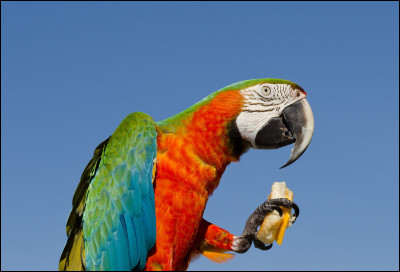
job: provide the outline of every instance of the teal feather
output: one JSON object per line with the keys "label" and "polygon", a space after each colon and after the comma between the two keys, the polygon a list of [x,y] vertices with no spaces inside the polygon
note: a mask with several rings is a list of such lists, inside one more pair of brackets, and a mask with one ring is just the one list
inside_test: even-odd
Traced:
{"label": "teal feather", "polygon": [[[117,231],[116,236],[116,246],[117,250],[116,251],[118,258],[118,267],[116,267],[116,270],[130,270],[130,261],[127,240],[125,236],[123,226],[120,221]],[[120,219],[121,220],[121,216]]]}
{"label": "teal feather", "polygon": [[109,260],[109,265],[110,269],[108,270],[111,270],[111,268],[115,268],[115,270],[117,270],[118,264],[118,260],[116,250],[116,241],[117,240],[113,239],[108,243],[108,248],[110,248],[106,251],[106,256],[108,256]]}
{"label": "teal feather", "polygon": [[[147,249],[145,241],[144,235],[141,235],[137,240],[139,252],[139,267],[144,267],[146,261],[147,255]],[[136,233],[144,233],[144,230],[143,225],[140,219],[134,219],[134,222]]]}
{"label": "teal feather", "polygon": [[137,260],[139,257],[139,248],[137,242],[137,237],[136,233],[135,228],[132,221],[132,217],[131,217],[126,214],[124,217],[127,231],[128,240],[129,250],[130,256],[131,256],[133,260]]}
{"label": "teal feather", "polygon": [[[150,234],[156,232],[156,225],[152,223],[155,219],[151,217],[147,212],[144,217],[144,222],[143,227],[144,225],[144,232],[147,234],[143,236],[146,238],[146,245],[148,245],[147,249],[148,251],[152,248],[149,246],[155,243],[155,239],[156,237]],[[154,193],[151,189],[150,194],[151,195],[146,197],[149,199],[146,199],[147,201],[143,201],[143,205],[142,209],[145,210],[155,210],[155,206],[154,202],[149,201],[153,196],[154,199]]]}
{"label": "teal feather", "polygon": [[88,189],[83,217],[83,236],[85,243],[86,270],[122,270],[143,269],[146,261],[148,252],[155,244],[156,230],[154,195],[152,180],[153,162],[156,156],[157,144],[157,134],[154,122],[151,117],[143,113],[133,113],[125,118],[109,140],[107,146],[103,152],[100,162]]}

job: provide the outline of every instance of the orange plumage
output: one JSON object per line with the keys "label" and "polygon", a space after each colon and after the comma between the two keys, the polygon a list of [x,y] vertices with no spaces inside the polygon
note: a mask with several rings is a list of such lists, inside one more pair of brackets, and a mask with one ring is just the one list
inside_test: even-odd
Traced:
{"label": "orange plumage", "polygon": [[[229,162],[238,160],[232,149],[227,133],[227,125],[239,114],[243,102],[241,94],[237,91],[225,91],[217,94],[209,101],[194,111],[182,116],[179,120],[174,119],[174,124],[164,124],[158,128],[158,134],[157,143],[158,147],[156,180],[154,184],[157,228],[157,235],[156,244],[149,255],[145,270],[177,270],[186,269],[191,256],[202,251],[201,242],[195,240],[202,225],[202,216],[209,196],[219,184],[220,178]],[[219,233],[220,228],[216,227],[213,231],[209,230],[209,235],[214,232]],[[211,258],[221,259],[220,257],[210,254]],[[232,235],[226,232],[226,237],[231,239]]]}

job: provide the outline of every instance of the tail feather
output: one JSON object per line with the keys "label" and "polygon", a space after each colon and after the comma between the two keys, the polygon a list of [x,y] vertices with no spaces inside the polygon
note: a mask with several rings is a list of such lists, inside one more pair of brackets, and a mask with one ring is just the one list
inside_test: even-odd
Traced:
{"label": "tail feather", "polygon": [[85,267],[84,260],[85,262],[84,243],[81,229],[78,233],[74,234],[73,239],[68,239],[67,243],[61,256],[59,264],[59,271],[84,271]]}

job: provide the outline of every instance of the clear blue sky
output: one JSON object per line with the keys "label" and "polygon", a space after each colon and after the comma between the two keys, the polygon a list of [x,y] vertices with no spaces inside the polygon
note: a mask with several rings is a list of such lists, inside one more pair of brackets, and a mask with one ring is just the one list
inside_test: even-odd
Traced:
{"label": "clear blue sky", "polygon": [[315,117],[315,133],[310,146],[303,156],[288,168],[278,170],[289,158],[291,146],[275,150],[251,150],[242,157],[240,162],[230,165],[223,176],[219,187],[209,201],[204,218],[236,234],[240,234],[247,218],[266,198],[273,181],[285,181],[294,192],[294,200],[300,206],[301,214],[295,225],[286,232],[282,247],[275,244],[271,251],[263,252],[253,248],[226,264],[215,264],[202,256],[190,265],[189,270],[399,270],[399,4],[395,2],[219,2],[154,3],[128,2],[1,2],[1,270],[53,270],[58,268],[58,261],[66,240],[65,226],[74,193],[82,172],[97,145],[111,134],[126,115],[136,111],[146,112],[156,120],[161,120],[179,112],[220,88],[241,80],[266,77],[287,79],[297,83],[305,89]]}

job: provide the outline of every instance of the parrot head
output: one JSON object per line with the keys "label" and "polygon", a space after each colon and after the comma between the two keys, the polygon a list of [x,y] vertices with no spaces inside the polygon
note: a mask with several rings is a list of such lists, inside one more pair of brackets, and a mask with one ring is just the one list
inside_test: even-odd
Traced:
{"label": "parrot head", "polygon": [[[242,81],[232,84],[213,93],[184,111],[164,120],[157,122],[164,132],[171,132],[186,131],[194,128],[196,141],[200,143],[197,138],[200,132],[204,137],[208,137],[206,141],[213,141],[218,142],[221,133],[227,136],[227,141],[232,152],[232,157],[236,159],[250,148],[261,149],[276,149],[294,143],[294,147],[288,162],[282,168],[291,164],[302,155],[310,143],[314,129],[314,120],[311,108],[306,99],[306,93],[301,87],[288,80],[264,78],[266,79],[255,79]],[[220,130],[217,128],[225,128]]]}
{"label": "parrot head", "polygon": [[237,89],[243,97],[243,105],[241,111],[236,117],[235,124],[242,139],[248,142],[251,147],[257,149],[276,149],[294,143],[291,155],[287,163],[280,168],[288,166],[294,162],[304,153],[311,141],[314,129],[314,120],[311,108],[306,99],[306,93],[301,87],[294,83],[286,80],[274,79],[261,79],[257,80],[249,80],[236,83],[223,89]]}

